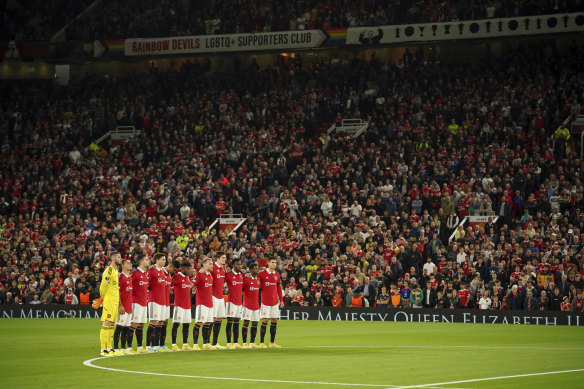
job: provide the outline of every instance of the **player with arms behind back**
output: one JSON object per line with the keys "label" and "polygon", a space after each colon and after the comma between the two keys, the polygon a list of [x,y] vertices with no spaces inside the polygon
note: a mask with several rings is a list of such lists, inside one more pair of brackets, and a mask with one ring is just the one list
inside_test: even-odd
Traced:
{"label": "player with arms behind back", "polygon": [[[172,285],[174,292],[174,307],[173,316],[172,339],[172,350],[177,351],[190,351],[194,349],[189,347],[188,342],[189,326],[192,320],[191,307],[191,287],[192,285],[190,277],[191,268],[191,264],[187,259],[180,264],[180,271],[176,271],[172,279]],[[182,324],[182,328],[183,342],[182,349],[176,345],[178,331],[178,327]]]}
{"label": "player with arms behind back", "polygon": [[257,275],[260,282],[261,296],[261,307],[260,309],[262,321],[260,332],[261,341],[260,348],[267,348],[264,342],[268,320],[271,320],[270,333],[271,340],[270,343],[270,348],[281,348],[275,342],[277,323],[279,316],[279,309],[284,306],[282,292],[280,275],[276,272],[277,260],[272,257],[268,262],[268,268]]}
{"label": "player with arms behind back", "polygon": [[123,313],[123,307],[120,306],[119,293],[118,269],[121,264],[122,258],[120,252],[114,251],[110,253],[110,264],[104,271],[100,285],[100,298],[94,300],[92,306],[96,309],[103,304],[103,310],[101,320],[103,322],[100,333],[101,356],[110,356],[121,355],[113,350],[113,337],[115,328],[114,325],[117,319],[119,313]]}
{"label": "player with arms behind back", "polygon": [[218,344],[218,338],[221,327],[222,318],[225,318],[225,301],[223,297],[223,291],[225,280],[225,269],[226,255],[222,252],[217,252],[215,255],[215,262],[212,269],[213,285],[213,294],[212,298],[213,302],[213,315],[214,319],[213,328],[213,341],[212,346],[217,349],[225,349],[226,347]]}
{"label": "player with arms behind back", "polygon": [[[226,274],[226,283],[229,291],[228,300],[226,305],[227,323],[226,329],[227,347],[229,349],[241,349],[242,347],[238,344],[239,328],[239,321],[241,316],[242,304],[242,295],[243,277],[241,271],[241,262],[237,259],[233,259],[231,266],[233,270]],[[231,342],[233,334],[233,345]]]}
{"label": "player with arms behind back", "polygon": [[[124,313],[120,311],[114,333],[114,349],[121,354],[127,354],[131,353],[131,340],[128,344],[128,348],[126,351],[126,343],[128,339],[130,324],[131,326],[132,312],[133,288],[132,279],[130,273],[132,266],[130,259],[124,259],[122,262],[122,272],[119,276],[119,286],[121,307],[123,307]],[[121,348],[118,348],[121,339]]]}
{"label": "player with arms behind back", "polygon": [[193,334],[194,350],[200,350],[198,342],[199,332],[202,325],[203,327],[203,334],[204,350],[216,350],[213,346],[209,344],[210,340],[211,324],[213,321],[213,279],[211,272],[213,269],[213,261],[209,258],[204,258],[201,268],[195,279],[196,293],[196,304],[195,325],[193,329]]}
{"label": "player with arms behind back", "polygon": [[174,275],[175,271],[179,269],[180,265],[177,260],[170,261],[170,256],[169,259],[169,263],[167,267],[162,269],[165,279],[165,285],[164,289],[165,293],[164,298],[164,306],[162,314],[163,315],[160,327],[161,327],[160,333],[159,348],[160,352],[173,351],[167,347],[165,343],[166,341],[167,327],[168,321],[170,317],[170,295],[171,291],[172,275]]}
{"label": "player with arms behind back", "polygon": [[144,346],[143,348],[143,329],[144,325],[148,320],[147,309],[148,287],[149,283],[147,270],[150,265],[150,260],[148,256],[144,254],[140,254],[138,257],[138,268],[134,270],[131,274],[133,289],[132,321],[127,342],[129,347],[131,347],[134,333],[136,333],[137,347],[137,353],[149,353]]}
{"label": "player with arms behind back", "polygon": [[[243,281],[243,307],[241,317],[244,322],[242,328],[242,334],[243,348],[260,348],[255,343],[255,339],[257,332],[257,328],[260,317],[259,293],[260,287],[257,277],[259,270],[257,263],[254,263],[249,266],[249,274]],[[248,329],[250,321],[252,322],[250,337],[250,343],[247,344]]]}
{"label": "player with arms behind back", "polygon": [[156,253],[153,257],[155,265],[148,270],[149,291],[148,298],[148,313],[150,322],[147,334],[147,344],[152,347],[149,351],[155,352],[159,350],[160,339],[161,335],[161,330],[166,310],[165,306],[166,288],[166,278],[163,269],[166,263],[166,258],[164,254],[160,253]]}

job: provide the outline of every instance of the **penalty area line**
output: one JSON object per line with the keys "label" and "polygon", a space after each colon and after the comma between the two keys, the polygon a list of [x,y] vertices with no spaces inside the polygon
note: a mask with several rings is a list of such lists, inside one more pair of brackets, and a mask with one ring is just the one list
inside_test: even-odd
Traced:
{"label": "penalty area line", "polygon": [[420,388],[424,388],[428,389],[434,387],[440,387],[445,385],[449,385],[469,383],[485,381],[498,380],[518,378],[536,376],[549,375],[570,373],[577,372],[584,372],[584,369],[571,369],[573,370],[568,370],[545,372],[523,374],[503,376],[481,378],[473,379],[461,380],[445,382],[433,383],[418,385],[400,386],[396,388],[395,386],[390,388],[403,389]]}
{"label": "penalty area line", "polygon": [[161,373],[120,369],[99,366],[92,363],[98,360],[104,359],[119,358],[117,357],[98,357],[84,361],[83,364],[88,367],[117,372],[148,375],[186,378],[190,378],[214,380],[237,381],[268,383],[300,384],[305,385],[318,385],[341,386],[372,387],[395,388],[399,387],[385,384],[374,384],[352,383],[318,382],[320,381],[303,381],[281,380],[259,379],[246,378],[224,377],[203,376],[195,375],[186,375],[165,373]]}

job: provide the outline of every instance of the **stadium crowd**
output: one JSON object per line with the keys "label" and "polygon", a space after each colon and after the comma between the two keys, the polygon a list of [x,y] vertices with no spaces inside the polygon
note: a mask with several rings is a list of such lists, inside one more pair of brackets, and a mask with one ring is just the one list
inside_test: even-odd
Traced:
{"label": "stadium crowd", "polygon": [[74,40],[141,38],[168,36],[261,32],[336,28],[466,20],[472,20],[497,17],[507,17],[582,11],[584,3],[571,1],[529,1],[509,0],[503,1],[481,0],[445,1],[427,0],[422,1],[408,0],[397,1],[385,0],[372,0],[362,1],[350,0],[340,1],[304,0],[294,1],[238,0],[206,1],[202,8],[200,3],[185,1],[162,1],[158,0],[136,1],[105,0],[100,4],[101,10],[82,18],[68,29],[68,38]]}
{"label": "stadium crowd", "polygon": [[[163,252],[192,261],[198,267],[203,256],[222,250],[230,257],[265,267],[268,258],[278,258],[287,305],[382,306],[548,310],[581,310],[584,268],[582,160],[566,141],[555,138],[555,130],[566,116],[582,112],[584,50],[575,45],[563,54],[550,47],[520,47],[502,57],[471,63],[434,61],[421,52],[405,63],[384,63],[374,58],[275,65],[265,68],[235,62],[232,72],[212,72],[209,62],[188,62],[179,68],[110,78],[88,77],[63,88],[48,84],[7,83],[1,94],[0,195],[0,304],[87,304],[99,295],[99,280],[110,251],[117,250],[130,259],[138,252]],[[331,123],[354,117],[372,120],[367,131],[356,139],[325,131]],[[104,142],[98,145],[91,141],[117,125],[133,125],[143,132],[125,143]],[[248,221],[233,235],[207,227],[223,213],[243,214]],[[467,215],[497,216],[482,229],[456,225]]]}
{"label": "stadium crowd", "polygon": [[89,0],[78,0],[74,1],[58,0],[29,0],[25,2],[21,2],[14,0],[3,1],[0,10],[0,40],[31,41],[48,41],[57,32],[71,21],[93,2]]}

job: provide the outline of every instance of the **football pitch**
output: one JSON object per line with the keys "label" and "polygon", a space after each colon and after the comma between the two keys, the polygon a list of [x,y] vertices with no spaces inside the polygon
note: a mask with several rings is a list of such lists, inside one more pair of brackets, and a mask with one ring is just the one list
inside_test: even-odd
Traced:
{"label": "football pitch", "polygon": [[[82,387],[86,388],[179,387],[216,388],[296,388],[307,387],[330,388],[344,387],[395,388],[584,388],[584,331],[578,327],[560,327],[438,323],[290,321],[281,321],[278,326],[277,342],[283,349],[261,349],[173,352],[98,358],[100,321],[88,319],[1,319],[0,324],[0,381],[5,388],[61,388]],[[222,332],[219,343],[225,345],[225,337]],[[170,328],[166,342],[170,347]]]}

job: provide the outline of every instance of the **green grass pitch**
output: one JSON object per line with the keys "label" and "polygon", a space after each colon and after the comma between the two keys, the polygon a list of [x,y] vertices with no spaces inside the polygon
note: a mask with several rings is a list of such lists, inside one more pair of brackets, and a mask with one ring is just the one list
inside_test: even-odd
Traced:
{"label": "green grass pitch", "polygon": [[[560,327],[433,323],[287,321],[279,322],[277,342],[285,348],[274,350],[270,349],[181,352],[113,357],[94,360],[93,365],[125,371],[104,370],[84,365],[84,361],[98,357],[100,321],[87,319],[1,319],[0,324],[0,381],[3,388],[117,388],[150,387],[243,388],[370,387],[389,388],[419,386],[430,388],[584,388],[584,331],[577,327]],[[568,371],[577,371],[544,375],[529,375],[534,373]],[[508,376],[518,377],[483,380],[477,379]],[[225,344],[225,338],[222,332],[219,343]],[[166,341],[170,345],[170,328]]]}

